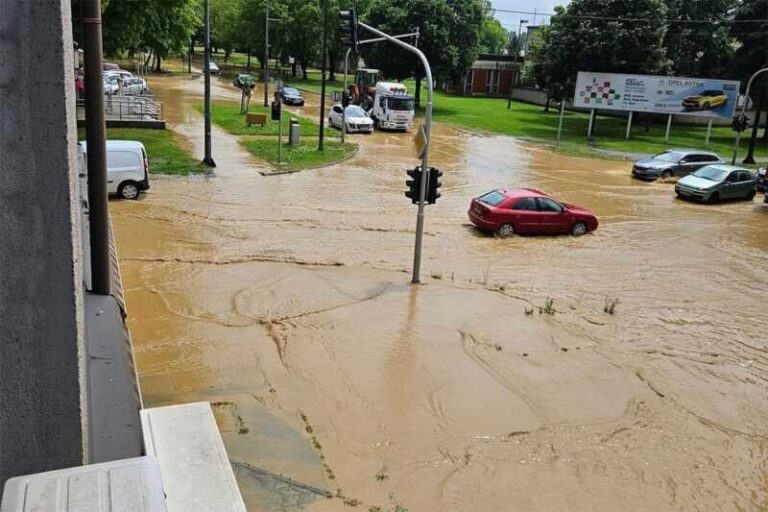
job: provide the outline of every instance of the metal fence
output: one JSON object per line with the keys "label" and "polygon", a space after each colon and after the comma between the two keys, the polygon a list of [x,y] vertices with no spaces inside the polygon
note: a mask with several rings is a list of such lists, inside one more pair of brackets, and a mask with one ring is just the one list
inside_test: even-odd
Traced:
{"label": "metal fence", "polygon": [[[137,95],[133,96],[107,95],[104,101],[105,116],[107,121],[119,120],[120,121],[160,121],[164,119],[162,103],[155,101],[153,95]],[[77,100],[77,117],[80,121],[85,118],[85,100]]]}

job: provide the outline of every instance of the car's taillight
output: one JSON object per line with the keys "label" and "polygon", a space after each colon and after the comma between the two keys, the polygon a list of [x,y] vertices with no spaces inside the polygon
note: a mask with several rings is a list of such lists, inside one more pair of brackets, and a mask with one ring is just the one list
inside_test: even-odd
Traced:
{"label": "car's taillight", "polygon": [[144,156],[144,165],[145,175],[147,175],[149,171],[149,165],[148,160],[146,156]]}

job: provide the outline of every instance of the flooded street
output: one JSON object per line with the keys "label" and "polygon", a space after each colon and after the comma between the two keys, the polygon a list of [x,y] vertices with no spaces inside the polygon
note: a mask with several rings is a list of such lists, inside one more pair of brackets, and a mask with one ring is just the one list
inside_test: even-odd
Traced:
{"label": "flooded street", "polygon": [[[360,144],[358,155],[340,165],[267,178],[257,172],[266,165],[245,152],[233,137],[214,126],[213,156],[219,166],[211,176],[156,177],[144,200],[110,202],[142,390],[147,407],[200,400],[211,401],[249,511],[406,511],[410,512],[756,510],[768,508],[768,328],[765,294],[768,284],[768,210],[758,201],[706,205],[675,201],[672,184],[633,181],[627,163],[564,157],[508,137],[470,134],[439,123],[433,126],[431,164],[444,170],[442,198],[427,210],[421,286],[410,286],[416,210],[404,196],[406,169],[417,164],[410,134],[382,133],[349,137]],[[471,228],[466,213],[471,197],[504,185],[535,187],[596,212],[602,225],[585,237],[534,237],[492,238]],[[182,77],[154,78],[152,84],[164,106],[170,127],[185,137],[196,156],[202,156],[201,80]],[[239,92],[221,77],[214,86],[215,99],[239,101]],[[317,114],[316,97],[310,96],[305,112]],[[617,304],[613,315],[603,311],[609,303]]]}

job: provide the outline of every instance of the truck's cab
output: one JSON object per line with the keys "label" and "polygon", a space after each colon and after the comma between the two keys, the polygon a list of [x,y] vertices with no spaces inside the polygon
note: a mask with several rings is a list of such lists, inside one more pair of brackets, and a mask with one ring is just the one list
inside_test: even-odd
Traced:
{"label": "truck's cab", "polygon": [[415,98],[407,94],[407,89],[403,84],[391,82],[378,82],[375,87],[375,94],[373,104],[370,113],[375,122],[378,127],[383,129],[402,130],[406,131],[412,129],[415,112]]}

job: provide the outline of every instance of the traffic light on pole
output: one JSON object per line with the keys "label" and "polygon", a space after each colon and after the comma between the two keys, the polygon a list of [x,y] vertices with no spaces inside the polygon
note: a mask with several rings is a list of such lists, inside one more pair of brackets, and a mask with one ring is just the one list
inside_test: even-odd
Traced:
{"label": "traffic light on pole", "polygon": [[409,189],[405,192],[405,196],[411,199],[412,204],[418,204],[422,178],[421,167],[415,167],[415,168],[407,170],[407,174],[411,179],[406,180],[406,185]]}
{"label": "traffic light on pole", "polygon": [[436,168],[432,167],[429,173],[429,181],[427,185],[427,193],[426,202],[429,204],[435,204],[438,198],[442,196],[439,190],[442,186],[441,176],[443,176],[443,172]]}
{"label": "traffic light on pole", "polygon": [[271,104],[271,119],[274,121],[279,121],[281,116],[281,102],[279,99],[274,101]]}
{"label": "traffic light on pole", "polygon": [[341,42],[343,46],[350,48],[357,53],[358,51],[358,33],[357,18],[355,9],[341,10],[339,16],[341,20],[340,28],[341,36]]}

